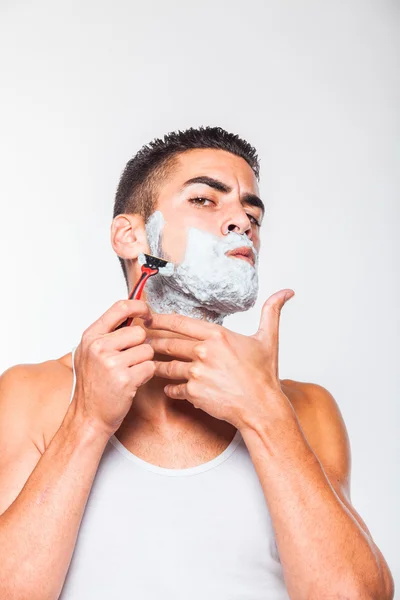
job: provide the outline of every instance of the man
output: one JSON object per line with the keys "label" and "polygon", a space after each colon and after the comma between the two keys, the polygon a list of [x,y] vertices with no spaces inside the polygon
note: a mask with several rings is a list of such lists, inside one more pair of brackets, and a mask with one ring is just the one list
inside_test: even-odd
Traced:
{"label": "man", "polygon": [[[278,378],[278,331],[280,311],[294,290],[286,289],[274,293],[263,305],[258,332],[246,337],[223,327],[224,316],[253,306],[257,293],[257,271],[263,206],[258,193],[258,158],[249,143],[219,128],[199,128],[171,134],[144,147],[127,165],[118,186],[111,229],[112,246],[120,260],[129,292],[140,275],[139,256],[151,252],[168,260],[176,267],[170,278],[157,275],[149,280],[142,300],[118,301],[86,330],[72,355],[34,365],[15,365],[2,374],[0,385],[0,597],[5,600],[202,598],[261,600],[349,599],[392,600],[394,583],[389,568],[350,499],[350,445],[341,413],[331,394],[320,385]],[[131,327],[117,327],[131,316],[135,318]]]}

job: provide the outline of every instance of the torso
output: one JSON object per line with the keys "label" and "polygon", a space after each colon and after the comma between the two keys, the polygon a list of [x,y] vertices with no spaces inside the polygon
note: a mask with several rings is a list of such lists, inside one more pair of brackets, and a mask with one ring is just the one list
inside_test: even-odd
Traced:
{"label": "torso", "polygon": [[[235,600],[245,597],[252,600],[271,599],[288,600],[278,549],[275,540],[273,527],[260,483],[243,440],[231,424],[206,418],[199,418],[201,425],[181,438],[161,441],[151,432],[142,440],[129,435],[129,427],[117,431],[115,436],[123,445],[111,439],[104,452],[89,496],[73,555],[60,600],[83,600],[95,592],[96,598],[125,597],[128,589],[137,597],[150,599],[188,597],[198,600],[207,597]],[[69,353],[57,359],[40,364],[41,398],[37,413],[41,428],[36,445],[44,451],[61,424],[68,409],[73,384],[72,357]],[[304,384],[288,380],[281,380],[282,389],[292,404],[304,429],[311,427]],[[138,464],[138,458],[147,463]]]}

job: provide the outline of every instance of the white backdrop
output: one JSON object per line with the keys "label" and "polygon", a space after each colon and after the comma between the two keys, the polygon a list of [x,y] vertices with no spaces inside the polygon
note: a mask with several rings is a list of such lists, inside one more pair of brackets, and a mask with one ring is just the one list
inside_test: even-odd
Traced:
{"label": "white backdrop", "polygon": [[283,309],[281,322],[280,377],[320,383],[333,393],[342,411],[352,444],[352,500],[388,561],[396,581],[400,583],[399,538],[399,347],[399,98],[400,10],[395,0],[337,0],[330,2],[287,0],[213,0],[191,1],[73,0],[66,2],[1,0],[0,5],[0,113],[1,281],[1,322],[0,371],[14,364],[38,362],[63,355],[79,341],[81,332],[117,299],[126,296],[123,276],[108,239],[115,188],[124,165],[143,143],[174,129],[202,125],[219,125],[244,137],[257,147],[261,160],[261,190],[267,209],[262,241],[261,289],[258,303],[251,311],[227,319],[226,325],[243,333],[256,331],[261,304],[271,293],[288,286],[297,293]]}

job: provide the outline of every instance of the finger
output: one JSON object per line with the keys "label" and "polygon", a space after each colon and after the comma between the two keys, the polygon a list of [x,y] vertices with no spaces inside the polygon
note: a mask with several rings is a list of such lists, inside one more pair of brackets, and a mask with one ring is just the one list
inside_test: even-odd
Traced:
{"label": "finger", "polygon": [[179,333],[198,340],[205,340],[209,338],[213,332],[221,328],[222,326],[179,314],[161,314],[153,313],[150,319],[145,321],[144,325],[150,329],[159,329]]}
{"label": "finger", "polygon": [[154,362],[150,360],[151,361],[146,361],[136,365],[129,368],[132,374],[132,378],[135,383],[134,388],[136,389],[141,385],[142,385],[148,381],[153,377],[154,373]]}
{"label": "finger", "polygon": [[117,326],[129,317],[141,317],[144,319],[151,319],[152,314],[148,305],[144,300],[134,300],[124,299],[116,302],[102,315],[91,325],[87,329],[85,333],[96,335],[108,333],[114,331]]}
{"label": "finger", "polygon": [[186,382],[181,384],[174,384],[176,385],[168,384],[168,385],[164,387],[164,391],[168,397],[175,399],[187,399],[187,386]]}
{"label": "finger", "polygon": [[255,337],[266,343],[274,345],[278,344],[279,325],[281,310],[286,301],[293,297],[294,291],[290,289],[284,289],[273,294],[267,299],[262,308],[259,327]]}
{"label": "finger", "polygon": [[155,367],[155,375],[159,377],[176,380],[189,379],[189,370],[191,363],[172,360],[173,361],[154,361]]}
{"label": "finger", "polygon": [[143,343],[146,338],[146,332],[144,328],[138,325],[134,325],[116,330],[102,337],[104,349],[108,351],[121,351]]}
{"label": "finger", "polygon": [[193,360],[196,358],[193,350],[198,341],[185,340],[178,338],[156,338],[151,338],[149,342],[155,353],[184,359]]}
{"label": "finger", "polygon": [[131,367],[146,361],[152,360],[154,356],[154,352],[149,344],[142,344],[125,350],[107,355],[104,359],[104,363],[108,369],[112,370],[116,368],[127,367]]}
{"label": "finger", "polygon": [[147,361],[152,361],[154,356],[154,351],[152,347],[148,344],[141,344],[141,345],[131,348],[125,350],[119,353],[119,357],[123,364],[130,367],[141,363]]}

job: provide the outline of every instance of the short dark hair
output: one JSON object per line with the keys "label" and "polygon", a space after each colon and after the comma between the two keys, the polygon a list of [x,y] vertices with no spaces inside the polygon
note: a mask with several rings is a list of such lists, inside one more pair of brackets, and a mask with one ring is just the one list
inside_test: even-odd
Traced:
{"label": "short dark hair", "polygon": [[[220,127],[202,127],[196,128],[190,128],[183,131],[171,132],[165,135],[163,139],[157,138],[142,147],[133,158],[128,161],[120,178],[116,193],[113,214],[113,219],[120,214],[138,213],[142,215],[145,223],[154,210],[155,206],[158,187],[176,164],[176,159],[179,154],[192,149],[221,149],[243,158],[249,164],[259,181],[259,160],[255,148],[246,141],[235,134],[230,133]],[[128,281],[125,261],[118,256],[127,286]]]}

